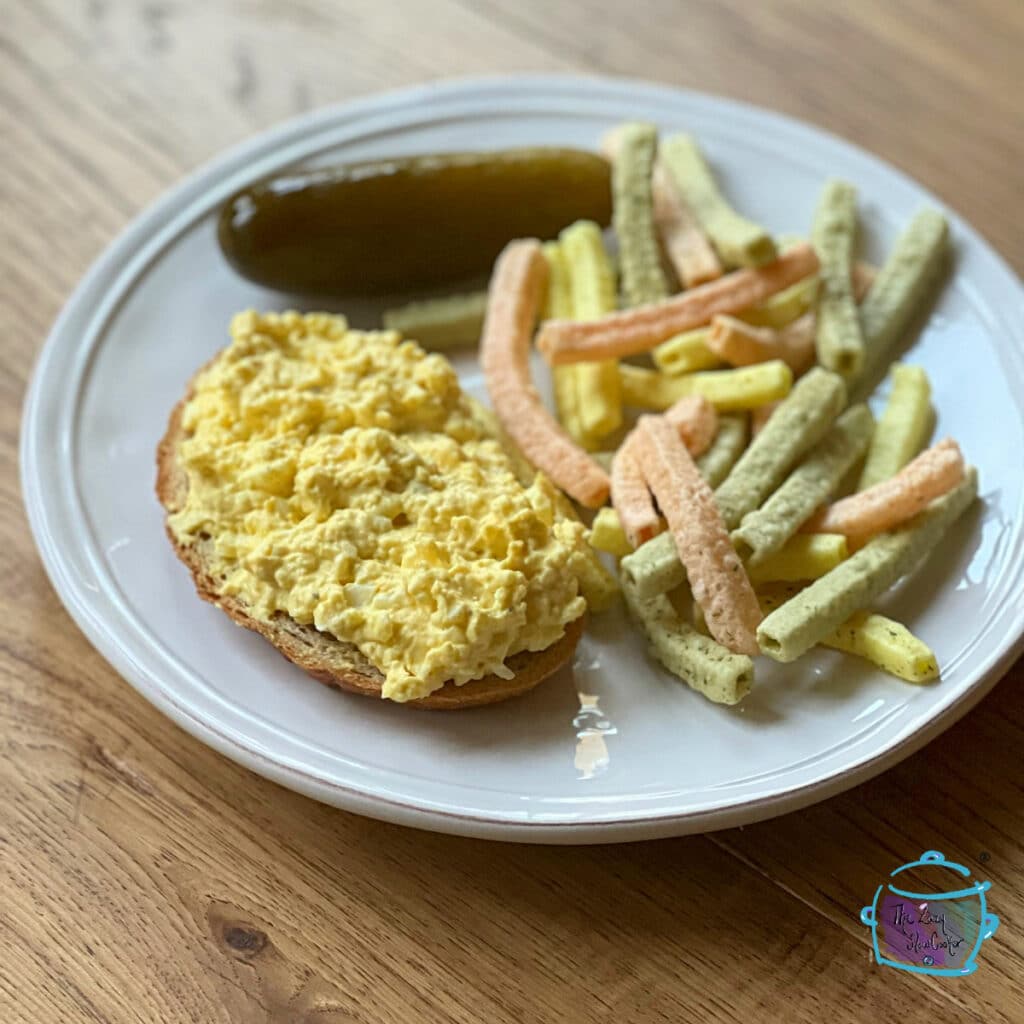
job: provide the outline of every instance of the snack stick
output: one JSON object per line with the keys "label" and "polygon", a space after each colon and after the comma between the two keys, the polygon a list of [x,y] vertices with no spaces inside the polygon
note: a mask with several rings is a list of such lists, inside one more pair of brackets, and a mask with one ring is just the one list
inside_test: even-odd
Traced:
{"label": "snack stick", "polygon": [[594,221],[580,220],[562,230],[559,235],[559,243],[569,270],[571,316],[577,319],[586,320],[600,317],[617,309],[615,278],[614,272],[604,244],[600,227]]}
{"label": "snack stick", "polygon": [[612,167],[613,225],[619,248],[619,261],[622,291],[627,305],[634,306],[660,301],[668,295],[668,287],[661,265],[661,257],[654,225],[651,181],[657,145],[657,130],[653,124],[633,122],[618,128]]}
{"label": "snack stick", "polygon": [[703,156],[690,136],[680,134],[669,137],[661,145],[660,158],[672,183],[683,200],[693,212],[724,262],[733,266],[755,267],[771,262],[776,256],[775,245],[770,234],[759,226],[736,213],[723,197]]}
{"label": "snack stick", "polygon": [[877,536],[846,560],[767,616],[757,631],[762,651],[778,661],[791,662],[829,636],[855,612],[865,608],[900,578],[913,570],[937,545],[946,531],[973,502],[977,493],[977,471],[970,466],[959,485],[939,499],[899,530]]}
{"label": "snack stick", "polygon": [[699,457],[708,449],[716,434],[718,427],[718,417],[714,407],[708,399],[700,395],[683,396],[664,413],[665,420],[673,426],[693,458]]}
{"label": "snack stick", "polygon": [[[620,524],[631,547],[636,548],[662,531],[664,526],[656,510],[637,458],[635,432],[630,432],[612,462],[611,487],[612,501],[619,518]],[[717,429],[717,417],[713,406],[701,396],[687,396],[676,403],[664,414],[664,418],[673,428],[692,456],[700,455],[707,449]]]}
{"label": "snack stick", "polygon": [[861,611],[855,613],[823,642],[826,646],[862,657],[883,670],[905,681],[920,684],[939,678],[938,662],[932,649],[902,624],[877,613]]}
{"label": "snack stick", "polygon": [[619,366],[623,404],[630,407],[663,411],[687,395],[700,395],[708,399],[718,411],[730,411],[751,409],[782,398],[789,393],[793,379],[792,371],[782,361],[777,360],[748,367],[714,371],[705,371],[672,378],[656,371],[625,364]]}
{"label": "snack stick", "polygon": [[733,414],[718,416],[718,429],[708,449],[697,459],[697,465],[701,474],[712,488],[717,487],[726,477],[746,447],[749,434],[746,416]]}
{"label": "snack stick", "polygon": [[749,656],[733,653],[709,637],[703,635],[679,616],[668,597],[660,593],[651,598],[643,598],[624,581],[623,593],[628,607],[641,626],[649,642],[652,655],[667,669],[695,690],[714,702],[731,705],[739,702],[749,691],[754,675],[754,664]]}
{"label": "snack stick", "polygon": [[606,506],[598,511],[592,523],[589,538],[590,545],[597,550],[602,551],[620,558],[631,553],[634,549],[630,543],[622,526],[618,515],[614,508]]}
{"label": "snack stick", "polygon": [[556,365],[624,356],[645,352],[673,336],[709,323],[713,315],[737,313],[817,271],[818,262],[812,247],[804,243],[781,254],[777,260],[758,268],[739,270],[660,302],[613,313],[594,321],[580,322],[558,319],[545,321],[538,335],[537,345],[551,365]]}
{"label": "snack stick", "polygon": [[612,360],[595,363],[575,364],[580,423],[585,448],[591,448],[622,425],[621,383],[616,362]]}
{"label": "snack stick", "polygon": [[871,442],[857,488],[862,491],[894,475],[921,450],[931,429],[930,383],[924,368],[897,363],[892,366],[889,375],[891,386],[889,397]]}
{"label": "snack stick", "polygon": [[545,319],[573,318],[574,308],[570,266],[566,258],[564,250],[557,241],[544,242],[542,249],[548,271],[543,308],[543,315]]}
{"label": "snack stick", "polygon": [[[611,606],[619,592],[616,578],[607,570],[594,550],[587,549],[576,567],[580,583],[580,592],[592,611],[599,612]],[[511,461],[516,477],[524,487],[530,487],[536,476],[536,471],[517,444],[504,429],[495,413],[467,394],[467,399],[475,419],[481,423],[499,442]],[[554,491],[554,498],[558,514],[569,520],[577,518],[575,509],[569,499],[561,491]]]}
{"label": "snack stick", "polygon": [[865,345],[851,280],[856,229],[856,191],[847,182],[832,180],[827,183],[818,202],[812,229],[812,241],[821,265],[817,312],[816,348],[819,364],[846,377],[852,377],[860,371],[864,361]]}
{"label": "snack stick", "polygon": [[[931,648],[907,629],[904,625],[880,614],[868,611],[860,611],[855,613],[833,633],[822,641],[823,646],[853,654],[867,660],[889,674],[908,682],[922,684],[938,678],[939,670],[937,660]],[[800,592],[799,587],[771,585],[757,591],[759,601],[766,614]]]}
{"label": "snack stick", "polygon": [[508,244],[498,259],[491,280],[487,310],[481,342],[481,362],[489,395],[502,426],[532,463],[548,475],[554,483],[586,507],[596,508],[603,504],[609,493],[609,481],[606,472],[574,443],[544,406],[530,378],[529,353],[530,335],[543,291],[548,265],[539,243],[534,240],[520,240]]}
{"label": "snack stick", "polygon": [[589,610],[596,613],[608,610],[615,602],[620,592],[616,577],[603,565],[595,550],[589,549],[589,557],[583,556],[575,565],[579,580],[580,592],[587,604]]}
{"label": "snack stick", "polygon": [[784,359],[784,353],[779,342],[779,332],[770,327],[756,327],[729,315],[717,315],[712,319],[706,342],[709,349],[723,361],[733,366],[746,366],[773,359]]}
{"label": "snack stick", "polygon": [[[781,359],[797,374],[804,372],[814,361],[814,335],[804,327],[798,327],[805,318],[800,318],[782,331],[767,327],[755,327],[737,318],[725,315],[716,315],[712,320],[706,342],[708,349],[727,363],[737,367],[752,365],[775,359]],[[810,319],[813,314],[804,314]]]}
{"label": "snack stick", "polygon": [[[840,376],[815,366],[799,380],[734,466],[728,476],[716,491],[715,496],[727,528],[734,529],[747,513],[758,507],[781,483],[794,464],[825,435],[846,403],[846,388]],[[750,372],[756,368],[734,372]]]}
{"label": "snack stick", "polygon": [[[756,308],[741,313],[736,316],[720,315],[714,317],[705,344],[709,351],[733,365],[746,365],[773,358],[783,358],[799,376],[814,363],[817,320],[814,310],[809,309],[779,326],[759,322],[770,318],[758,316]],[[872,280],[873,272],[866,264],[857,264],[852,275],[852,286],[858,302]],[[791,292],[802,286],[801,282],[786,291]],[[783,292],[773,298],[780,299],[787,293]],[[658,349],[654,349],[656,363]]]}
{"label": "snack stick", "polygon": [[[755,306],[736,314],[736,318],[755,327],[771,328],[789,335],[791,343],[800,342],[813,348],[817,322],[814,310],[820,281],[815,275],[804,279]],[[857,261],[850,277],[855,300],[859,303],[863,300],[874,279],[876,271],[870,264]]]}
{"label": "snack stick", "polygon": [[667,520],[694,597],[704,611],[709,630],[714,639],[736,653],[759,654],[755,634],[761,615],[753,590],[721,520],[711,489],[700,475],[692,458],[673,427],[662,418],[642,416],[635,434],[637,456],[645,478]]}
{"label": "snack stick", "polygon": [[[573,307],[570,270],[562,248],[557,242],[546,242],[542,247],[548,271],[544,305],[544,315],[554,317],[573,317]],[[586,435],[581,421],[577,368],[573,366],[553,368],[552,377],[555,405],[559,421],[573,440],[585,447]]]}
{"label": "snack stick", "polygon": [[641,598],[650,598],[668,592],[686,581],[686,572],[680,560],[673,535],[669,533],[661,533],[635,550],[632,554],[624,556],[620,564],[620,575],[624,586],[628,583]]}
{"label": "snack stick", "polygon": [[440,350],[478,344],[488,297],[485,291],[414,302],[385,311],[381,320],[385,328],[399,331],[405,337],[415,340],[427,349]]}
{"label": "snack stick", "polygon": [[[865,404],[849,407],[836,421],[834,425],[760,507],[746,514],[738,527],[731,532],[731,539],[741,558],[749,565],[756,565],[781,549],[834,491],[845,474],[867,448],[874,425],[872,414]],[[836,533],[845,531],[823,529],[815,532]]]}
{"label": "snack stick", "polygon": [[[620,570],[624,578],[629,578],[638,593],[644,597],[652,597],[672,590],[686,580],[686,573],[681,563],[671,533],[663,533],[644,544],[632,554],[623,558]],[[710,447],[697,461],[698,470],[711,487],[715,487],[727,474],[746,446],[748,434],[746,417],[739,415],[719,416],[718,429]]]}
{"label": "snack stick", "polygon": [[[803,370],[794,365],[796,372],[802,372],[813,362],[817,327],[817,318],[813,308],[808,308],[798,316],[775,328],[787,348],[807,353],[807,363],[803,365]],[[857,262],[851,275],[851,285],[856,302],[861,303],[874,279],[875,271],[869,264]],[[739,314],[738,318],[754,325],[756,321],[747,314],[754,314],[754,310]],[[815,277],[814,282],[814,290],[810,292],[810,306],[813,306],[818,285]],[[786,293],[781,293],[773,299],[780,299]],[[801,287],[800,283],[792,288]]]}
{"label": "snack stick", "polygon": [[[570,315],[579,320],[593,319],[616,309],[615,277],[604,246],[601,230],[593,221],[578,221],[559,234],[559,243],[569,271],[572,311]],[[615,360],[577,364],[577,399],[580,428],[585,447],[617,430],[622,424],[621,389]]]}
{"label": "snack stick", "polygon": [[[615,363],[579,364],[552,368],[555,404],[559,420],[573,440],[585,449],[593,448],[601,437],[617,429],[621,422],[621,388]],[[555,302],[572,301],[571,292],[562,293],[560,284],[557,290],[549,287],[549,300],[553,297]],[[563,275],[567,269],[562,256],[556,256],[553,263],[549,255],[549,269],[562,264],[561,271]]]}
{"label": "snack stick", "polygon": [[723,267],[694,214],[685,204],[672,183],[660,160],[656,160],[652,182],[654,224],[667,258],[683,287],[690,288],[722,276]]}
{"label": "snack stick", "polygon": [[778,407],[780,401],[773,401],[765,404],[756,408],[751,411],[751,432],[752,436],[757,436],[767,423],[771,416]]}
{"label": "snack stick", "polygon": [[[809,294],[812,301],[813,295],[804,282],[799,282],[759,307],[740,313],[736,316],[720,315],[713,318],[711,329],[703,337],[708,351],[735,366],[748,365],[768,359],[782,358],[799,376],[814,363],[817,318],[813,309],[806,309],[793,319],[786,314],[762,315],[770,303],[802,288],[806,294],[792,301],[801,302]],[[873,279],[874,271],[868,264],[857,263],[851,276],[854,297],[859,303]],[[656,364],[659,350],[672,345],[671,340],[653,351]],[[786,322],[777,326],[770,322],[786,318]],[[670,372],[686,372],[682,370],[673,370],[670,365],[663,367]],[[755,419],[754,432],[759,428]]]}
{"label": "snack stick", "polygon": [[[737,317],[754,326],[770,327],[777,330],[786,327],[801,316],[814,310],[819,284],[817,273],[805,277],[753,306],[734,313]],[[802,241],[793,244],[804,245],[809,243]]]}
{"label": "snack stick", "polygon": [[721,360],[707,347],[706,340],[710,329],[705,327],[686,332],[670,339],[654,348],[651,354],[655,365],[664,372],[674,376],[720,366]]}
{"label": "snack stick", "polygon": [[629,543],[634,549],[661,532],[662,525],[637,455],[637,435],[635,429],[627,437],[619,449],[613,461],[611,475],[611,499]]}
{"label": "snack stick", "polygon": [[815,313],[811,311],[802,315],[781,329],[777,332],[783,343],[788,349],[807,354],[807,361],[802,363],[801,373],[814,363],[817,319]]}
{"label": "snack stick", "polygon": [[[722,276],[724,268],[694,214],[683,201],[660,160],[655,157],[651,182],[653,217],[656,231],[669,262],[683,288],[690,288]],[[625,126],[619,126],[605,134],[600,149],[610,162],[614,163],[621,146],[621,139]]]}
{"label": "snack stick", "polygon": [[[576,565],[580,586],[580,592],[591,611],[600,612],[610,607],[618,596],[619,590],[616,577],[609,572],[592,547],[585,550],[581,559]],[[516,477],[524,487],[529,487],[536,477],[536,471],[519,447],[504,429],[495,413],[470,396],[466,396],[476,418],[497,438],[512,463]],[[554,497],[557,511],[564,519],[576,519],[576,512],[569,499],[561,491],[554,491]]]}
{"label": "snack stick", "polygon": [[859,541],[890,530],[915,516],[932,502],[958,485],[964,475],[964,461],[957,442],[947,438],[917,456],[894,476],[863,491],[840,500],[821,512],[806,524],[806,529],[815,532],[841,533]]}
{"label": "snack stick", "polygon": [[865,358],[861,376],[866,376],[903,334],[942,270],[948,245],[948,224],[943,215],[934,210],[927,209],[918,213],[897,240],[884,264],[877,274],[860,309],[860,316],[865,348]]}
{"label": "snack stick", "polygon": [[796,534],[779,550],[754,566],[748,566],[748,575],[755,586],[771,581],[797,581],[817,579],[834,568],[850,554],[845,536],[838,534]]}

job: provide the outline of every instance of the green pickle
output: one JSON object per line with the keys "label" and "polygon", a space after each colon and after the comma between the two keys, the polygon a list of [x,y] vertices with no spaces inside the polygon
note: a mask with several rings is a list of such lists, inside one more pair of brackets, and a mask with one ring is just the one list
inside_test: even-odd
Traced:
{"label": "green pickle", "polygon": [[250,186],[231,197],[221,212],[218,231],[220,246],[229,263],[246,279],[270,288],[309,295],[368,296],[448,285],[487,273],[504,244],[517,237],[551,238],[575,220],[590,219],[607,226],[611,216],[610,164],[597,154],[566,148],[520,148],[501,151],[414,156],[291,172]]}

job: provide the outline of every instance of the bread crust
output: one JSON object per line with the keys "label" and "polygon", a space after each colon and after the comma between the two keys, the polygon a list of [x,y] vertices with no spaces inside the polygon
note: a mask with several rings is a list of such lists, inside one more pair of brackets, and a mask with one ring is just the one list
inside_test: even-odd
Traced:
{"label": "bread crust", "polygon": [[[380,698],[384,676],[352,644],[335,638],[309,625],[300,624],[284,613],[276,613],[269,622],[253,616],[243,601],[220,592],[217,579],[210,573],[203,540],[186,546],[173,534],[165,518],[165,530],[178,557],[190,571],[199,597],[221,608],[236,623],[262,635],[286,658],[322,683],[351,693]],[[457,686],[452,681],[425,697],[404,703],[408,706],[431,710],[456,710],[495,703],[526,693],[566,664],[571,658],[582,633],[583,617],[569,624],[562,638],[541,652],[520,652],[505,660],[514,677],[507,679],[492,675]],[[183,410],[193,394],[192,386],[172,411],[166,431],[157,448],[156,494],[168,515],[182,509],[188,496],[188,478],[177,457],[181,442],[186,438],[182,425]]]}

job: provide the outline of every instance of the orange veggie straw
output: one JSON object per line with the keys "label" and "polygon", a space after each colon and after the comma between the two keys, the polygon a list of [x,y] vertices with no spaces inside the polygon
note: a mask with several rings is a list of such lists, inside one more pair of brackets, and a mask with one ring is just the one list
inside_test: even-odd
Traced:
{"label": "orange veggie straw", "polygon": [[[815,361],[816,314],[810,310],[782,328],[756,327],[732,316],[718,315],[712,319],[712,326],[706,341],[707,347],[722,360],[736,366],[749,365],[774,359],[783,359],[798,376],[806,371]],[[874,278],[875,270],[867,264],[856,263],[852,272],[853,291],[858,302],[862,300]],[[758,430],[755,417],[754,434]]]}
{"label": "orange veggie straw", "polygon": [[609,479],[603,468],[570,438],[543,404],[532,382],[529,367],[530,337],[546,282],[547,266],[539,241],[530,239],[510,242],[499,256],[492,275],[481,341],[481,359],[486,385],[498,418],[505,430],[534,466],[546,473],[556,485],[585,506],[595,508],[604,503],[609,493]]}
{"label": "orange veggie straw", "polygon": [[739,270],[660,302],[614,313],[592,321],[549,320],[542,325],[536,344],[551,365],[619,357],[645,352],[676,334],[707,324],[715,315],[740,312],[818,270],[818,259],[809,244],[803,243],[792,248],[765,266]]}
{"label": "orange veggie straw", "polygon": [[808,313],[783,329],[777,330],[770,327],[757,327],[731,316],[717,315],[713,318],[705,343],[710,351],[733,366],[745,366],[777,359],[784,360],[797,375],[803,372],[813,363],[815,354],[814,333],[814,313]]}
{"label": "orange veggie straw", "polygon": [[[695,216],[679,194],[662,164],[656,160],[651,181],[654,223],[663,249],[682,286],[688,288],[719,278],[724,272],[721,262]],[[601,152],[610,162],[614,160],[620,146],[621,132],[617,127],[606,133],[601,142]]]}
{"label": "orange veggie straw", "polygon": [[655,226],[669,262],[684,288],[690,288],[721,277],[724,270],[713,248],[692,212],[679,195],[661,164],[656,161],[652,181],[653,210]]}
{"label": "orange veggie straw", "polygon": [[[627,436],[616,454],[612,463],[611,484],[612,502],[628,540],[634,548],[662,532],[663,523],[657,511],[637,459],[635,430]],[[666,411],[662,416],[673,428],[692,456],[697,457],[708,448],[717,430],[717,415],[713,406],[704,396],[685,396]]]}
{"label": "orange veggie straw", "polygon": [[614,456],[611,472],[611,499],[624,532],[634,549],[663,531],[663,524],[656,509],[636,455],[636,434],[634,430],[626,438]]}
{"label": "orange veggie straw", "polygon": [[707,450],[714,438],[718,427],[718,419],[714,405],[704,396],[693,395],[683,397],[673,404],[662,416],[674,427],[692,457],[697,458]]}
{"label": "orange veggie straw", "polygon": [[744,568],[730,541],[711,489],[701,476],[692,458],[673,427],[661,417],[642,416],[636,434],[636,445],[644,476],[669,524],[680,560],[685,568],[693,596],[703,611],[708,630],[717,641],[736,653],[757,654],[756,630],[762,618],[758,602]]}
{"label": "orange veggie straw", "polygon": [[840,500],[818,513],[801,528],[803,532],[841,533],[860,543],[877,534],[891,530],[923,511],[932,501],[950,491],[961,482],[965,470],[963,456],[956,442],[947,438],[921,453],[894,476],[863,491]]}

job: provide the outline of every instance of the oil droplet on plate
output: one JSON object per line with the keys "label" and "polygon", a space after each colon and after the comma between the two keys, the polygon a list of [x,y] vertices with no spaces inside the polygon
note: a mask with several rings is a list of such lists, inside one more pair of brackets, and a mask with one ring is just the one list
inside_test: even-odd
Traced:
{"label": "oil droplet on plate", "polygon": [[618,732],[599,707],[599,696],[579,692],[578,696],[580,703],[580,709],[573,719],[573,725],[576,730],[576,739],[574,765],[579,774],[578,778],[582,780],[590,779],[606,771],[610,762],[610,757],[605,738]]}

